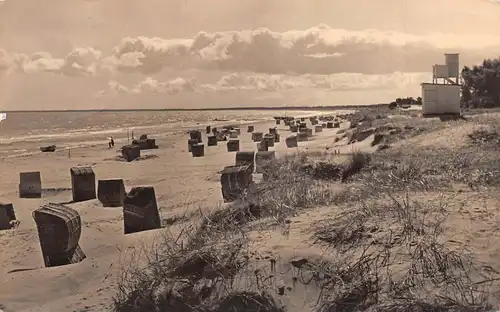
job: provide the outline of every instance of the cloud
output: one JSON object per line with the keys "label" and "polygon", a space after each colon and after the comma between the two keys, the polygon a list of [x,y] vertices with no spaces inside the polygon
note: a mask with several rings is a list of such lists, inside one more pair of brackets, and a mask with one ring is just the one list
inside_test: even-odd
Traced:
{"label": "cloud", "polygon": [[211,33],[201,32],[192,38],[178,39],[153,38],[140,36],[123,38],[105,57],[102,52],[90,47],[77,48],[62,58],[53,57],[49,52],[38,52],[30,55],[0,51],[0,70],[15,70],[27,73],[50,72],[68,76],[93,75],[104,69],[113,73],[138,73],[150,76],[160,73],[163,69],[184,70],[197,70],[231,72],[248,72],[268,74],[315,75],[329,75],[341,73],[386,74],[397,72],[419,72],[430,71],[432,65],[444,62],[444,52],[461,52],[461,64],[471,64],[481,62],[483,58],[496,55],[500,44],[500,38],[484,35],[471,35],[435,34],[419,36],[397,32],[389,32],[370,29],[362,31],[351,31],[343,29],[334,29],[326,25],[320,25],[309,29],[277,32],[264,28],[249,30],[217,32]]}
{"label": "cloud", "polygon": [[374,75],[352,74],[348,73],[328,75],[304,75],[296,76],[241,73],[226,74],[214,83],[199,83],[195,78],[178,78],[162,82],[149,77],[133,86],[129,87],[112,80],[108,85],[108,89],[98,92],[97,97],[124,95],[129,94],[135,95],[154,94],[162,94],[173,95],[189,93],[206,94],[253,91],[266,92],[284,92],[292,90],[305,90],[312,91],[316,90],[329,91],[384,90],[403,90],[409,88],[415,88],[419,83],[430,80],[430,73],[401,73],[397,72],[389,75]]}
{"label": "cloud", "polygon": [[18,71],[29,74],[35,73],[46,72],[70,76],[94,75],[98,69],[101,52],[90,47],[76,48],[72,51],[62,58],[55,58],[48,52],[36,52],[30,55],[19,53],[14,53],[10,54],[0,48],[0,71]]}
{"label": "cloud", "polygon": [[169,81],[161,82],[150,77],[149,77],[144,80],[139,82],[133,88],[129,88],[115,81],[110,81],[108,84],[108,90],[99,92],[98,96],[112,95],[114,96],[124,94],[133,94],[156,93],[165,93],[170,95],[174,95],[185,92],[192,92],[196,93],[200,92],[203,87],[197,83],[196,79],[177,78]]}
{"label": "cloud", "polygon": [[394,32],[386,32],[374,30],[354,31],[334,29],[324,24],[307,30],[295,31],[275,32],[265,28],[251,30],[210,33],[201,32],[191,39],[166,39],[141,37],[125,38],[114,49],[114,54],[106,59],[107,66],[126,72],[140,72],[146,74],[158,73],[164,68],[188,69],[192,68],[236,72],[244,71],[273,74],[331,74],[344,72],[374,74],[383,74],[397,71],[412,72],[428,70],[432,64],[443,61],[443,52],[465,52],[464,59],[465,63],[481,61],[484,56],[468,47],[480,49],[500,43],[499,37],[438,34],[419,36]]}
{"label": "cloud", "polygon": [[12,65],[12,60],[10,56],[5,50],[1,49],[0,50],[0,72],[10,70]]}

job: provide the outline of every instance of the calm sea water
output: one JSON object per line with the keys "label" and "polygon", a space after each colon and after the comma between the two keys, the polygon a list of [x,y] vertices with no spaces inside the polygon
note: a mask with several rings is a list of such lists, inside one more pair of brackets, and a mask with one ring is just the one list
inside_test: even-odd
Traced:
{"label": "calm sea water", "polygon": [[127,131],[134,131],[138,134],[143,133],[153,134],[157,137],[164,136],[196,126],[210,125],[218,125],[234,123],[247,123],[270,120],[275,116],[285,115],[293,117],[314,115],[331,112],[289,110],[285,111],[259,110],[243,110],[239,111],[191,111],[187,112],[171,111],[155,112],[151,111],[121,112],[69,112],[7,113],[7,119],[0,122],[0,157],[4,157],[28,154],[39,151],[39,146],[55,144],[59,148],[70,148],[94,144],[106,143],[109,136],[113,136],[117,142],[127,138]]}

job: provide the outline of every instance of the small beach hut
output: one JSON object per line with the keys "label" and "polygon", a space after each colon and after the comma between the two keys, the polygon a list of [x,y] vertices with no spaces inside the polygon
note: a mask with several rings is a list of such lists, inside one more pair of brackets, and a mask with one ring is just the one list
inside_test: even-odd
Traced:
{"label": "small beach hut", "polygon": [[253,173],[254,169],[255,151],[245,152],[240,151],[236,153],[235,160],[235,165],[238,166],[242,166],[249,165],[251,170]]}
{"label": "small beach hut", "polygon": [[79,214],[76,210],[60,204],[49,203],[44,205],[32,213],[37,228],[43,259],[46,267],[51,267],[72,264],[80,262],[87,257],[79,246],[79,241],[81,234],[81,219]]}
{"label": "small beach hut", "polygon": [[202,143],[197,143],[191,146],[191,152],[193,157],[203,157],[204,155],[204,144]]}
{"label": "small beach hut", "polygon": [[239,151],[240,147],[240,141],[238,140],[229,140],[227,143],[227,151],[230,152],[235,152]]}
{"label": "small beach hut", "polygon": [[5,204],[1,203],[0,204],[0,230],[6,230],[11,229],[12,225],[11,226],[13,220],[14,222],[16,219],[14,208],[12,203]]}
{"label": "small beach hut", "polygon": [[242,195],[245,190],[253,183],[252,169],[248,164],[243,166],[227,166],[222,170],[220,179],[222,195],[225,202],[229,202],[233,201]]}
{"label": "small beach hut", "polygon": [[140,187],[133,187],[124,199],[123,207],[124,229],[124,234],[128,234],[161,228],[161,221],[158,209],[156,197],[154,188],[151,186],[142,186]]}
{"label": "small beach hut", "polygon": [[41,176],[40,172],[21,172],[20,175],[19,190],[19,194],[20,198],[40,198],[42,194],[42,187]]}
{"label": "small beach hut", "polygon": [[76,202],[91,200],[96,198],[96,191],[95,174],[92,168],[88,166],[83,166],[81,167],[74,167],[70,168],[73,201]]}
{"label": "small beach hut", "polygon": [[107,179],[105,180],[98,180],[98,187],[97,196],[98,200],[102,203],[104,207],[119,207],[123,206],[124,199],[126,195],[126,193],[123,179]]}

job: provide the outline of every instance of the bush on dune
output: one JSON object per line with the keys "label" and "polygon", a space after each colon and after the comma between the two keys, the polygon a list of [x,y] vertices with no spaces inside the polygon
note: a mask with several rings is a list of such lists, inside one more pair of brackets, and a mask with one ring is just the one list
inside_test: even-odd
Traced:
{"label": "bush on dune", "polygon": [[468,136],[472,144],[473,145],[483,149],[500,150],[500,128],[497,124],[493,124],[486,128],[476,130],[469,134]]}
{"label": "bush on dune", "polygon": [[316,161],[303,154],[295,155],[271,161],[266,164],[268,169],[265,180],[249,190],[237,201],[216,212],[204,221],[203,227],[218,228],[219,230],[229,224],[242,226],[258,219],[270,217],[279,223],[283,223],[287,218],[296,214],[304,209],[333,204],[343,199],[344,193],[340,192],[333,185],[339,181],[346,182],[353,176],[359,173],[370,162],[370,156],[362,153],[353,153],[345,164],[339,164],[327,161]]}
{"label": "bush on dune", "polygon": [[448,189],[454,185],[464,185],[473,188],[480,186],[485,187],[494,187],[500,185],[500,168],[499,155],[495,152],[490,152],[486,150],[480,151],[474,148],[457,150],[434,148],[423,148],[411,153],[395,150],[388,150],[372,155],[371,165],[365,167],[353,180],[365,186],[362,188],[374,194],[408,190],[417,191],[435,191]]}
{"label": "bush on dune", "polygon": [[[130,256],[120,279],[118,292],[114,299],[113,309],[118,312],[165,311],[190,312],[255,311],[278,312],[283,311],[270,295],[265,292],[240,290],[234,287],[236,278],[247,269],[249,256],[245,254],[248,240],[244,234],[234,229],[223,236],[211,235],[204,231],[200,232],[194,227],[186,227],[183,232],[189,236],[181,240],[179,235],[174,235],[168,232],[164,232],[150,249],[134,250]],[[186,233],[195,233],[190,235]]]}

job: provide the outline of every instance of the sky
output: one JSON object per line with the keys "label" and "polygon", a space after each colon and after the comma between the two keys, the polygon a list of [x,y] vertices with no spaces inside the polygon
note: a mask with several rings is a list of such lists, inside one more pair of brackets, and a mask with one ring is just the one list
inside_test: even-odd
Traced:
{"label": "sky", "polygon": [[432,65],[444,63],[444,53],[460,53],[461,66],[479,64],[484,58],[498,57],[500,49],[500,0],[304,0],[97,0],[0,0],[0,110],[24,109],[185,108],[243,106],[274,106],[367,104],[388,102],[400,97],[420,95],[420,82],[430,82]]}

